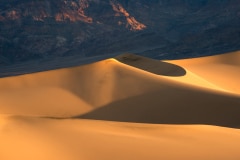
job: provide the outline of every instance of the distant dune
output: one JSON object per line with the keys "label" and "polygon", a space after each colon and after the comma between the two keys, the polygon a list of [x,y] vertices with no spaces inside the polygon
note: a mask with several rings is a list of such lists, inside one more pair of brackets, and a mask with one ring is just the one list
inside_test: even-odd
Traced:
{"label": "distant dune", "polygon": [[31,160],[109,160],[152,159],[177,160],[181,159],[190,160],[240,160],[239,150],[240,144],[240,87],[239,83],[240,77],[240,51],[216,56],[169,61],[159,61],[131,54],[125,54],[109,59],[87,65],[4,78],[0,78],[0,159],[7,160],[16,160],[20,159]]}

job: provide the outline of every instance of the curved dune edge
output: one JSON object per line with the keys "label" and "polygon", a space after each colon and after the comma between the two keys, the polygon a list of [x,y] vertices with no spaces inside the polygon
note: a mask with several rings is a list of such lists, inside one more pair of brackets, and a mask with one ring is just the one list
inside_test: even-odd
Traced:
{"label": "curved dune edge", "polygon": [[239,150],[240,138],[240,131],[235,129],[225,128],[213,126],[195,125],[169,125],[129,123],[86,120],[57,120],[33,118],[21,117],[12,117],[5,120],[5,124],[0,126],[1,135],[0,138],[1,141],[0,146],[1,150],[0,155],[2,159],[9,159],[13,160],[18,159],[32,159],[41,160],[45,159],[60,160],[76,160],[80,159],[87,160],[98,159],[109,160],[114,159],[118,160],[127,159],[137,159],[144,160],[149,158],[154,160],[163,159],[173,160],[184,159],[189,160],[193,159],[197,160],[208,159],[206,160],[229,159],[236,160],[240,158]]}
{"label": "curved dune edge", "polygon": [[190,59],[180,60],[171,61],[171,63],[176,64],[181,66],[187,70],[193,73],[199,77],[220,88],[226,91],[238,94],[240,94],[240,85],[238,85],[238,82],[240,78],[240,73],[239,75],[240,67],[240,51],[236,51],[238,52],[234,52],[221,55],[207,57]]}
{"label": "curved dune edge", "polygon": [[33,160],[43,160],[47,159],[56,160],[129,159],[167,159],[171,160],[184,159],[208,160],[219,159],[227,159],[236,160],[240,159],[239,147],[240,143],[240,130],[232,128],[240,128],[240,88],[238,84],[240,76],[240,52],[235,52],[211,57],[170,61],[159,61],[139,56],[128,54],[83,66],[55,70],[0,79],[0,159],[14,160],[18,159]]}

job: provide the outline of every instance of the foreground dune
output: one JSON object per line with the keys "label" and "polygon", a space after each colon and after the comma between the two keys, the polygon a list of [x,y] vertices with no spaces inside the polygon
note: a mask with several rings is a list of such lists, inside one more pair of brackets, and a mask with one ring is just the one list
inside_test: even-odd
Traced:
{"label": "foreground dune", "polygon": [[130,54],[121,55],[113,59],[109,59],[88,65],[10,77],[0,78],[0,159],[9,160],[21,159],[58,160],[127,159],[165,159],[169,160],[186,159],[207,159],[211,160],[227,159],[236,160],[240,159],[239,149],[240,143],[240,88],[238,84],[240,77],[240,52],[214,56],[184,60],[166,61],[158,61]]}
{"label": "foreground dune", "polygon": [[108,160],[117,159],[115,160],[132,159],[165,159],[170,160],[187,159],[203,160],[201,159],[218,160],[226,160],[224,159],[238,160],[240,156],[239,154],[240,134],[239,130],[233,129],[210,126],[200,126],[182,125],[178,126],[172,125],[148,124],[140,124],[116,122],[111,122],[88,120],[59,120],[35,118],[16,117],[5,118],[5,123],[1,127],[1,135],[0,139],[1,153],[1,159],[13,160],[18,159],[32,159],[41,160],[45,159],[58,160],[77,160],[81,159],[85,160],[99,159]]}

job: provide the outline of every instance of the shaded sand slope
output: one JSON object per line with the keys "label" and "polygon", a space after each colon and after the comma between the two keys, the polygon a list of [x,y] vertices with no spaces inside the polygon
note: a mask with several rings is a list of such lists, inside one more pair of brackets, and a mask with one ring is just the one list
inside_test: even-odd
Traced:
{"label": "shaded sand slope", "polygon": [[3,124],[0,125],[0,149],[0,158],[10,160],[24,159],[29,160],[33,159],[38,160],[43,160],[47,159],[56,160],[110,160],[114,159],[119,160],[127,159],[128,160],[134,159],[145,160],[147,159],[156,160],[162,159],[167,160],[177,160],[181,159],[190,160],[227,160],[225,159],[238,160],[240,157],[239,151],[240,137],[240,131],[236,129],[208,126],[201,126],[181,125],[177,126],[171,125],[149,124],[98,121],[84,120],[57,120],[37,118],[15,117],[5,117]]}

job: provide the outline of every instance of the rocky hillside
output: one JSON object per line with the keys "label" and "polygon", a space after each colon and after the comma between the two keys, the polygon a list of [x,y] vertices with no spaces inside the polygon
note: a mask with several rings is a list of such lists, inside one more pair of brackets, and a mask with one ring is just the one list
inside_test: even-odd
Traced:
{"label": "rocky hillside", "polygon": [[221,53],[232,50],[240,50],[240,6],[238,0],[138,0],[20,0],[1,0],[0,7],[0,65],[8,65],[14,63],[36,59],[39,59],[77,55],[83,58],[109,54],[129,52],[160,59],[171,59],[200,56]]}

